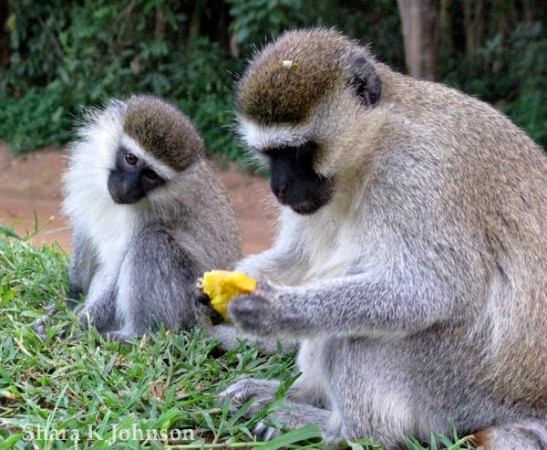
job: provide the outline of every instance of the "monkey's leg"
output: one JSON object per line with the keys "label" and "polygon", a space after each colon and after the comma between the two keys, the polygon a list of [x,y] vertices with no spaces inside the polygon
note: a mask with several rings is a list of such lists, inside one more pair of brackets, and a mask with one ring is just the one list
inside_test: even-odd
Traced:
{"label": "monkey's leg", "polygon": [[181,247],[169,233],[160,229],[152,228],[140,234],[130,246],[121,267],[118,284],[117,314],[121,322],[121,328],[108,336],[124,340],[140,336],[148,332],[157,330],[160,324],[169,330],[186,330],[196,325],[202,318],[194,299],[196,278],[200,272],[200,268],[192,253]]}
{"label": "monkey's leg", "polygon": [[[73,233],[73,250],[68,269],[70,288],[65,301],[67,306],[72,310],[81,303],[81,295],[89,288],[92,277],[96,270],[96,255],[90,240],[86,238],[83,232],[76,228]],[[47,327],[54,323],[56,317],[59,313],[56,304],[52,303],[46,307],[43,317],[35,321],[34,325],[36,334],[43,340],[47,337]]]}
{"label": "monkey's leg", "polygon": [[473,437],[473,442],[477,447],[481,446],[486,450],[508,449],[531,450],[543,450],[547,449],[547,421],[531,420],[500,426],[492,427],[476,433]]}
{"label": "monkey's leg", "polygon": [[256,343],[260,352],[267,355],[284,354],[294,354],[298,347],[298,340],[284,337],[280,338],[259,336],[255,334],[245,332],[238,328],[232,325],[220,324],[219,325],[208,327],[207,334],[209,337],[213,337],[219,341],[223,349],[229,350],[238,348],[241,341],[245,341],[250,346]]}
{"label": "monkey's leg", "polygon": [[80,297],[84,293],[89,291],[94,276],[97,272],[97,253],[91,241],[77,226],[74,230],[72,239],[73,245],[73,249],[68,269],[68,273],[70,284],[70,289],[66,300],[67,304],[70,308],[74,308],[81,302]]}

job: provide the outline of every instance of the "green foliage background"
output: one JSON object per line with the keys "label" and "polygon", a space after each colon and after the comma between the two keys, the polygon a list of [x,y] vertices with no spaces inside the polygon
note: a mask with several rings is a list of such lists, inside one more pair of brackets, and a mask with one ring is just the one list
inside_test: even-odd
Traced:
{"label": "green foliage background", "polygon": [[[372,48],[379,58],[398,70],[404,71],[404,52],[396,0],[341,2],[330,0],[307,2],[300,0],[227,0],[216,2],[201,0],[85,0],[80,2],[12,0],[3,6],[5,21],[0,41],[0,140],[9,141],[14,152],[25,152],[44,145],[60,146],[69,140],[75,119],[80,117],[83,107],[101,104],[111,97],[123,98],[134,92],[145,92],[164,97],[176,104],[195,121],[204,136],[208,149],[232,159],[243,160],[243,151],[232,135],[234,82],[254,50],[286,29],[315,26],[335,27],[353,37],[372,44]],[[498,106],[543,146],[547,145],[547,39],[541,13],[541,2],[531,2],[540,13],[527,23],[516,23],[503,33],[490,26],[483,46],[467,53],[463,47],[465,25],[459,21],[462,1],[454,0],[450,12],[454,26],[452,42],[441,47],[439,62],[439,79]],[[486,0],[485,20],[493,21],[499,14],[498,1]]]}

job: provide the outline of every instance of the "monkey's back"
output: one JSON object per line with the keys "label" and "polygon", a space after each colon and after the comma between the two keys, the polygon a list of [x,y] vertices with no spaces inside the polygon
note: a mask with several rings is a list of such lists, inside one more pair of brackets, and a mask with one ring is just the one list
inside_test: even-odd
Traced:
{"label": "monkey's back", "polygon": [[[429,192],[428,196],[419,198],[416,203],[426,203],[432,220],[419,223],[426,234],[429,226],[444,229],[447,236],[458,236],[451,244],[461,252],[459,263],[475,271],[475,282],[484,286],[475,300],[475,310],[466,321],[461,333],[461,342],[469,342],[467,358],[473,360],[476,368],[472,370],[497,396],[544,411],[547,406],[547,349],[545,338],[547,334],[547,193],[547,158],[542,150],[521,130],[502,114],[490,106],[457,91],[434,83],[421,82],[393,73],[387,76],[396,80],[403,95],[387,96],[386,101],[393,101],[395,111],[409,121],[402,132],[410,150],[408,154],[384,155],[386,165],[395,162],[405,168],[408,192]],[[439,231],[431,230],[433,237]]]}
{"label": "monkey's back", "polygon": [[205,264],[204,270],[209,270],[215,268],[230,268],[241,255],[241,246],[239,225],[227,192],[217,175],[208,163],[201,158],[192,168],[187,169],[179,185],[182,194],[174,207],[168,220],[159,220],[157,224],[175,230],[174,237],[181,245],[187,246],[191,240],[194,251],[199,251]]}

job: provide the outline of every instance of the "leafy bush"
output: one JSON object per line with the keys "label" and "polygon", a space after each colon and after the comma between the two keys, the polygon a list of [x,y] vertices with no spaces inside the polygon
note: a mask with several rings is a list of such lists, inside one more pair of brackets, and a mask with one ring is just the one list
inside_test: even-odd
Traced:
{"label": "leafy bush", "polygon": [[[320,26],[338,28],[351,37],[373,45],[372,50],[377,56],[397,70],[404,71],[404,51],[396,0],[341,2],[330,0],[307,2],[299,0],[225,0],[220,2],[161,0],[87,0],[80,2],[19,0],[9,3],[10,14],[4,25],[9,35],[10,60],[0,59],[0,137],[9,141],[16,152],[28,151],[46,144],[60,145],[68,141],[74,119],[80,117],[83,106],[96,106],[111,97],[124,97],[133,92],[148,93],[164,97],[176,104],[193,119],[203,135],[208,148],[231,159],[245,161],[244,152],[232,133],[234,81],[243,69],[244,59],[251,56],[254,49],[289,28]],[[466,32],[458,2],[452,2],[453,31],[454,43],[442,47],[438,70],[442,80],[499,107],[541,144],[547,147],[547,38],[541,24],[517,26],[510,34],[490,36],[482,48],[469,55],[462,46]],[[484,21],[491,24],[500,12],[488,1]],[[540,2],[533,2],[529,6],[540,12]],[[0,30],[1,44],[5,47],[6,38]],[[239,60],[230,54],[241,52]]]}
{"label": "leafy bush", "polygon": [[336,28],[353,38],[372,45],[379,58],[398,70],[404,70],[404,49],[400,29],[401,25],[395,0],[384,0],[373,2],[362,0],[351,2],[339,2],[332,0],[309,2],[298,0],[226,0],[231,6],[230,13],[232,20],[230,27],[246,56],[257,46],[259,47],[286,29],[316,27]]}
{"label": "leafy bush", "polygon": [[303,2],[298,0],[225,0],[231,5],[230,14],[233,19],[230,27],[235,34],[236,39],[243,47],[244,52],[248,54],[255,45],[260,45],[281,33],[285,29],[304,24],[306,17],[303,11]]}
{"label": "leafy bush", "polygon": [[490,39],[465,62],[457,64],[454,60],[444,69],[447,74],[444,81],[484,100],[495,105],[519,125],[537,142],[547,149],[547,37],[541,23],[536,23],[531,26],[524,24],[518,25],[512,33],[505,38],[499,34]]}
{"label": "leafy bush", "polygon": [[[72,122],[81,115],[83,107],[101,104],[111,97],[125,97],[132,93],[148,93],[164,97],[175,103],[194,120],[203,133],[207,146],[234,159],[241,158],[243,151],[227,127],[232,121],[232,102],[235,74],[241,70],[241,62],[230,59],[218,44],[199,36],[190,42],[178,32],[186,23],[187,17],[179,8],[179,2],[171,0],[131,2],[110,2],[105,0],[67,3],[59,0],[41,3],[31,8],[29,0],[14,3],[11,38],[13,51],[10,67],[2,71],[0,85],[0,139],[9,141],[16,152],[27,151],[46,144],[61,145],[69,139]],[[44,52],[44,47],[52,50]]]}
{"label": "leafy bush", "polygon": [[4,95],[0,95],[0,140],[9,141],[13,152],[23,152],[47,145],[60,146],[69,140],[73,117],[78,106],[63,101],[62,94],[60,95],[52,89],[45,89],[31,88],[23,97],[19,98]]}

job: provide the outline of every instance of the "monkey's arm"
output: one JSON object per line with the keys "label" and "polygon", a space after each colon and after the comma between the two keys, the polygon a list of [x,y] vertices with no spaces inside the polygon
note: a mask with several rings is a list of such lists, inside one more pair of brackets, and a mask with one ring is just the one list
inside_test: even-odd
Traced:
{"label": "monkey's arm", "polygon": [[[97,269],[97,265],[95,253],[90,240],[86,237],[82,230],[76,227],[73,232],[73,236],[72,240],[73,250],[68,268],[68,274],[70,286],[65,301],[66,305],[72,309],[81,303],[80,296],[88,291],[92,279]],[[47,335],[47,329],[54,321],[59,312],[57,307],[58,303],[53,302],[45,308],[43,317],[35,321],[34,326],[36,332],[41,339],[45,339]]]}
{"label": "monkey's arm", "polygon": [[286,334],[296,336],[336,335],[343,336],[375,336],[412,333],[429,327],[437,323],[457,322],[474,313],[473,302],[465,302],[465,297],[474,293],[463,294],[439,279],[414,278],[385,271],[381,276],[363,273],[297,287],[278,287],[262,282],[254,294],[238,297],[231,302],[228,309],[236,324],[245,330],[263,334]]}
{"label": "monkey's arm", "polygon": [[300,246],[291,233],[284,233],[282,229],[274,246],[260,254],[252,255],[242,260],[236,265],[235,270],[242,272],[253,278],[260,279],[264,279],[274,283],[284,284],[289,285],[298,283],[307,266],[305,259],[299,250]]}
{"label": "monkey's arm", "polygon": [[99,332],[109,331],[115,324],[117,285],[115,276],[109,273],[105,270],[99,270],[94,277],[87,293],[85,303],[83,307],[78,313],[78,317],[81,324],[85,325],[88,323],[96,327]]}
{"label": "monkey's arm", "polygon": [[110,337],[121,339],[130,339],[158,329],[158,324],[162,324],[167,329],[177,331],[190,329],[197,324],[205,321],[195,302],[196,279],[205,264],[199,260],[204,251],[199,250],[199,244],[191,240],[175,239],[169,231],[159,227],[151,227],[137,236],[131,244],[127,252],[118,277],[117,304],[117,314],[119,318],[119,328],[114,332],[109,333]]}

